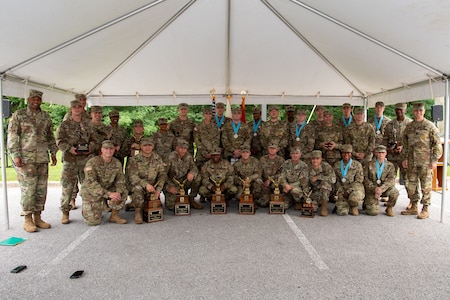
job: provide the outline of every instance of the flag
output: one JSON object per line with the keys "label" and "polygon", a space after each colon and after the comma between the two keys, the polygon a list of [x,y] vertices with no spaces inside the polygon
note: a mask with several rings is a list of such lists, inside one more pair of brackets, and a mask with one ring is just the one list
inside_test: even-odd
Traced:
{"label": "flag", "polygon": [[213,95],[212,98],[212,105],[211,107],[212,115],[215,116],[215,110],[216,104],[215,99],[215,95]]}
{"label": "flag", "polygon": [[228,95],[227,98],[227,103],[226,107],[225,116],[228,118],[232,118],[231,103],[231,95]]}
{"label": "flag", "polygon": [[246,113],[245,100],[245,96],[242,97],[241,108],[241,113],[242,113],[241,117],[241,121],[244,123],[246,123]]}

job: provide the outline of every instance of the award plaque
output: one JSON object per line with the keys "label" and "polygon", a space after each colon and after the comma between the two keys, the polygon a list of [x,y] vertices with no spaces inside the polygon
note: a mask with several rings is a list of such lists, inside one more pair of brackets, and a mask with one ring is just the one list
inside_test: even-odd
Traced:
{"label": "award plaque", "polygon": [[269,210],[269,214],[284,214],[285,212],[283,197],[283,195],[281,194],[272,194],[270,195]]}
{"label": "award plaque", "polygon": [[210,213],[213,214],[226,214],[227,210],[226,208],[227,208],[225,199],[225,195],[221,194],[214,194],[213,196],[212,194],[212,198],[210,206]]}
{"label": "award plaque", "polygon": [[300,206],[302,207],[301,211],[301,215],[299,216],[306,218],[314,218],[315,214],[314,213],[314,207],[312,203],[304,203]]}
{"label": "award plaque", "polygon": [[189,197],[186,195],[177,195],[176,198],[176,200],[174,208],[174,212],[175,216],[191,215],[190,209],[190,206]]}
{"label": "award plaque", "polygon": [[163,210],[162,205],[160,200],[150,200],[144,202],[143,218],[145,222],[150,223],[159,221],[163,221]]}
{"label": "award plaque", "polygon": [[245,214],[250,215],[255,214],[255,205],[253,201],[253,195],[251,194],[243,194],[240,196],[239,209],[239,214]]}

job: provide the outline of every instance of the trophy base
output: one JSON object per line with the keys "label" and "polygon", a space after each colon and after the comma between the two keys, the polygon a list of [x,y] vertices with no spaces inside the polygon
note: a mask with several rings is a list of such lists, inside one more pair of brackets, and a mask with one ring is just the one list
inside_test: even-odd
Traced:
{"label": "trophy base", "polygon": [[190,204],[186,204],[176,203],[174,208],[174,212],[175,216],[181,216],[190,215],[191,213],[190,208]]}
{"label": "trophy base", "polygon": [[163,221],[163,209],[160,200],[152,200],[148,201],[145,201],[144,206],[145,207],[143,213],[143,220],[148,223],[156,222],[159,221]]}
{"label": "trophy base", "polygon": [[298,203],[295,203],[295,210],[302,210],[302,204]]}
{"label": "trophy base", "polygon": [[315,214],[314,212],[314,208],[313,204],[309,203],[304,203],[302,204],[301,205],[301,213],[300,217],[307,218],[314,218]]}
{"label": "trophy base", "polygon": [[284,202],[274,201],[270,201],[269,204],[269,214],[284,214],[285,212]]}
{"label": "trophy base", "polygon": [[212,198],[210,206],[210,214],[226,214],[227,212],[227,207],[225,199],[225,195],[221,194],[219,195],[216,194],[212,195]]}
{"label": "trophy base", "polygon": [[249,194],[244,194],[240,196],[239,211],[238,209],[239,214],[245,214],[250,215],[255,214],[255,205],[253,201],[253,195]]}

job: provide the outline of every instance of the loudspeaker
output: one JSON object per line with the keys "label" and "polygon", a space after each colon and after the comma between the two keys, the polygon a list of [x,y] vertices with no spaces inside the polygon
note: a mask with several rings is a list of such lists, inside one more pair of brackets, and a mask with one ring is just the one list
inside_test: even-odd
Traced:
{"label": "loudspeaker", "polygon": [[6,99],[2,99],[2,107],[3,111],[2,116],[4,118],[9,118],[11,115],[11,103],[10,101]]}
{"label": "loudspeaker", "polygon": [[443,105],[435,105],[431,106],[431,112],[432,118],[434,122],[441,121],[443,120]]}

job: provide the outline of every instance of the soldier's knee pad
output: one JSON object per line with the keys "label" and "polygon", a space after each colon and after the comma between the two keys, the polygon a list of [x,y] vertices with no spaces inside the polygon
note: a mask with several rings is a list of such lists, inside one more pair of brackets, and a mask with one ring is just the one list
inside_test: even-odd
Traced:
{"label": "soldier's knee pad", "polygon": [[340,216],[343,216],[348,215],[349,211],[349,205],[347,201],[337,201],[336,204],[336,214]]}
{"label": "soldier's knee pad", "polygon": [[369,215],[374,216],[378,215],[379,211],[378,205],[372,204],[368,204],[370,205],[366,205],[366,213]]}

